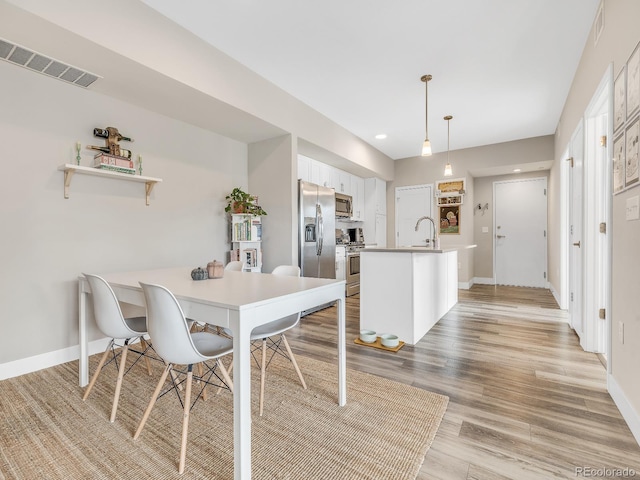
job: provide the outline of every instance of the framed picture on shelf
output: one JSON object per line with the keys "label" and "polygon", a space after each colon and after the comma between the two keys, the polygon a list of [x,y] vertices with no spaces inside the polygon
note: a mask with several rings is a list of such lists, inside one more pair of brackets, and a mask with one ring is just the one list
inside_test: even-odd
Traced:
{"label": "framed picture on shelf", "polygon": [[439,207],[439,234],[460,234],[460,205],[456,205],[454,206],[443,206]]}
{"label": "framed picture on shelf", "polygon": [[640,41],[636,46],[633,52],[627,62],[626,69],[626,98],[627,118],[631,118],[640,108]]}
{"label": "framed picture on shelf", "polygon": [[625,188],[625,141],[624,130],[617,139],[614,140],[613,151],[613,194],[617,193],[621,191]]}
{"label": "framed picture on shelf", "polygon": [[640,148],[640,116],[637,116],[626,129],[625,136],[626,149],[625,150],[625,187],[638,184],[639,179],[640,179],[638,167]]}
{"label": "framed picture on shelf", "polygon": [[627,68],[623,66],[614,83],[614,118],[613,125],[614,131],[617,131],[624,123],[626,119],[626,78],[625,74]]}

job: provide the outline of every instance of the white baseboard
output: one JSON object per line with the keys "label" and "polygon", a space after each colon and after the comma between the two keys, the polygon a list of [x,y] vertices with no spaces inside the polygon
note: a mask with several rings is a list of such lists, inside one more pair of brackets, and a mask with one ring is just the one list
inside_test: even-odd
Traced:
{"label": "white baseboard", "polygon": [[[26,358],[5,363],[0,365],[0,380],[11,378],[75,360],[79,359],[79,345]],[[90,355],[104,351],[111,339],[103,338],[89,343],[88,349]]]}
{"label": "white baseboard", "polygon": [[633,407],[629,402],[624,394],[624,393],[611,374],[607,374],[607,388],[611,396],[631,431],[638,444],[640,445],[640,417]]}
{"label": "white baseboard", "polygon": [[473,284],[473,278],[471,281],[467,282],[458,282],[458,289],[460,289],[469,290]]}
{"label": "white baseboard", "polygon": [[484,277],[474,277],[473,282],[474,283],[486,285],[495,285],[495,281],[494,278]]}

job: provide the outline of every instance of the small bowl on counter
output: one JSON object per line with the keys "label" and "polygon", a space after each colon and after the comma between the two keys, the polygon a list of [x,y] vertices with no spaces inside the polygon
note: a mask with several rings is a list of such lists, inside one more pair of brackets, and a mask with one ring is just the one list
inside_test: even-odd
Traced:
{"label": "small bowl on counter", "polygon": [[367,330],[361,330],[360,333],[359,337],[362,342],[367,343],[372,343],[376,342],[377,338],[377,334],[375,331]]}
{"label": "small bowl on counter", "polygon": [[390,334],[384,334],[380,335],[382,345],[389,348],[394,348],[398,346],[399,344],[399,340],[398,336]]}

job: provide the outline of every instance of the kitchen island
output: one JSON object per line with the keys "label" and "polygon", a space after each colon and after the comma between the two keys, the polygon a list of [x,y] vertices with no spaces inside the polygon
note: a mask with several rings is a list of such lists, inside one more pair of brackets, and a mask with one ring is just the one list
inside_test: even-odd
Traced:
{"label": "kitchen island", "polygon": [[404,343],[415,344],[458,302],[458,261],[457,252],[462,249],[475,247],[475,245],[465,245],[435,249],[427,247],[365,248],[360,255],[360,330],[374,330],[379,335],[386,333],[397,335]]}

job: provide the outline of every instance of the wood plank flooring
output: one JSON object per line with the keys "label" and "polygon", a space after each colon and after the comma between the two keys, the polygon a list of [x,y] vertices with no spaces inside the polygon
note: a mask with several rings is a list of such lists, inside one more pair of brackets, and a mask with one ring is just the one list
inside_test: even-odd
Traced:
{"label": "wood plank flooring", "polygon": [[[418,479],[532,479],[589,477],[594,478],[616,478],[615,471],[594,472],[598,469],[631,468],[640,478],[640,449],[606,390],[605,370],[597,356],[583,351],[576,336],[566,323],[566,313],[559,309],[549,290],[475,285],[469,290],[460,290],[458,304],[415,346],[405,345],[397,354],[354,344],[359,328],[359,296],[347,298],[347,367],[375,374],[449,396],[450,403],[438,433],[426,457]],[[300,326],[286,334],[295,352],[327,361],[335,361],[335,306],[302,318]]]}

